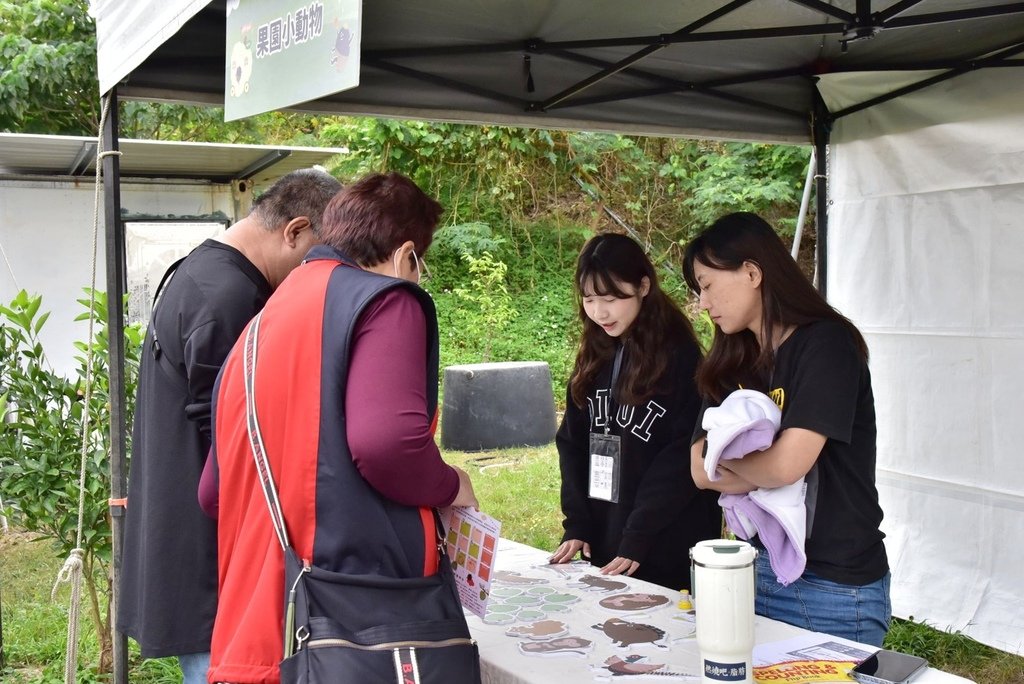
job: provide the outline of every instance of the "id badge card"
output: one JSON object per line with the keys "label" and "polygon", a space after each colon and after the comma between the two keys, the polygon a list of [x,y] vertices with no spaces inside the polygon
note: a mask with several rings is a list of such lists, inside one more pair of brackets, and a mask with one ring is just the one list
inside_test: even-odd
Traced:
{"label": "id badge card", "polygon": [[618,435],[590,433],[590,444],[589,497],[618,504],[621,456],[621,441]]}

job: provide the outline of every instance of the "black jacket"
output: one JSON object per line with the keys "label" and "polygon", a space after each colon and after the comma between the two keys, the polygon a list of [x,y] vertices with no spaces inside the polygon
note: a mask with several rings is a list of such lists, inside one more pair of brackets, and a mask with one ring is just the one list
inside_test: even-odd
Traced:
{"label": "black jacket", "polygon": [[[681,343],[675,350],[669,369],[670,389],[639,406],[617,406],[609,432],[620,436],[622,453],[619,503],[588,498],[589,432],[603,433],[607,417],[611,362],[603,369],[588,392],[587,406],[580,408],[567,396],[566,411],[556,438],[562,477],[561,498],[565,532],[563,540],[576,539],[590,543],[593,565],[603,566],[618,555],[639,562],[636,577],[674,589],[690,588],[688,550],[699,540],[718,538],[721,533],[721,512],[717,502],[718,492],[697,490],[690,474],[689,442],[701,404],[693,379],[701,354],[693,343]],[[628,372],[629,358],[623,360],[622,377]]]}

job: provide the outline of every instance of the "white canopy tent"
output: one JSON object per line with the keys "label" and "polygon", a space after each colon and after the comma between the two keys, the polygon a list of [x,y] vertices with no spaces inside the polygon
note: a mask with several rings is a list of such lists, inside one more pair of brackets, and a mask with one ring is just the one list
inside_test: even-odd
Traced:
{"label": "white canopy tent", "polygon": [[[625,4],[615,0],[516,0],[507,2],[374,0],[363,5],[360,86],[297,106],[297,110],[517,125],[782,142],[813,142],[817,149],[817,233],[822,290],[868,334],[878,404],[880,481],[893,569],[895,612],[960,630],[998,647],[1022,653],[1024,555],[1019,530],[1024,519],[1024,465],[1013,457],[1021,428],[1011,398],[1020,376],[1022,310],[1014,296],[1023,277],[1013,263],[1023,235],[1011,221],[1024,167],[1024,87],[1024,59],[1024,3],[995,0],[657,0]],[[224,0],[99,0],[93,3],[98,29],[101,90],[132,98],[220,104],[224,101]]]}
{"label": "white canopy tent", "polygon": [[[878,419],[878,481],[893,577],[893,612],[959,629],[983,642],[1016,653],[1024,652],[1024,467],[1018,453],[1024,437],[1018,402],[1024,385],[1024,231],[1020,220],[1024,190],[1024,71],[1004,69],[994,73],[973,73],[838,120],[830,144],[830,301],[859,325],[869,343]],[[823,79],[821,90],[831,107],[876,86],[866,73]]]}

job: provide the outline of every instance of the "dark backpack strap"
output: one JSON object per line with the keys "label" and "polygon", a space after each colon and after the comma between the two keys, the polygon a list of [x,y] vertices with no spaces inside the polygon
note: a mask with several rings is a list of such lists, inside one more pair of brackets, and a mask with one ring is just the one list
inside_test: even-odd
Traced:
{"label": "dark backpack strap", "polygon": [[[151,350],[154,356],[157,361],[163,363],[163,357],[155,324],[153,322],[159,297],[165,285],[187,256],[178,259],[170,265],[161,278],[154,294],[150,314],[150,320],[152,328],[152,343]],[[177,372],[174,367],[168,364],[172,372]]]}
{"label": "dark backpack strap", "polygon": [[188,255],[186,255],[173,262],[164,273],[159,283],[153,296],[153,309],[155,309],[156,303],[162,290],[166,283],[178,268]]}

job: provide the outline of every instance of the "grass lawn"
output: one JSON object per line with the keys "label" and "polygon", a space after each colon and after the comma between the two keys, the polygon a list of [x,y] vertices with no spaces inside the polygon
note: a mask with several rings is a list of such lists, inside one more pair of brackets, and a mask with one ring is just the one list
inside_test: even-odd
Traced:
{"label": "grass lawn", "polygon": [[[66,630],[67,590],[63,589],[57,602],[50,602],[50,589],[64,559],[58,558],[45,541],[34,541],[26,534],[14,533],[0,539],[0,597],[6,667],[0,671],[0,679],[6,684],[57,684],[62,681],[62,664]],[[535,547],[554,549],[561,535],[557,457],[553,445],[545,448],[504,450],[480,453],[447,452],[445,458],[470,472],[482,509],[503,522],[503,535]],[[933,666],[971,679],[980,684],[1024,684],[1024,658],[990,648],[961,634],[944,632],[912,621],[895,620],[885,643],[889,648],[926,657]],[[181,677],[174,659],[141,660],[132,646],[130,681],[134,684],[177,684]],[[96,643],[87,619],[81,621],[85,637],[80,648],[80,682],[101,681],[89,668],[95,659]]]}

